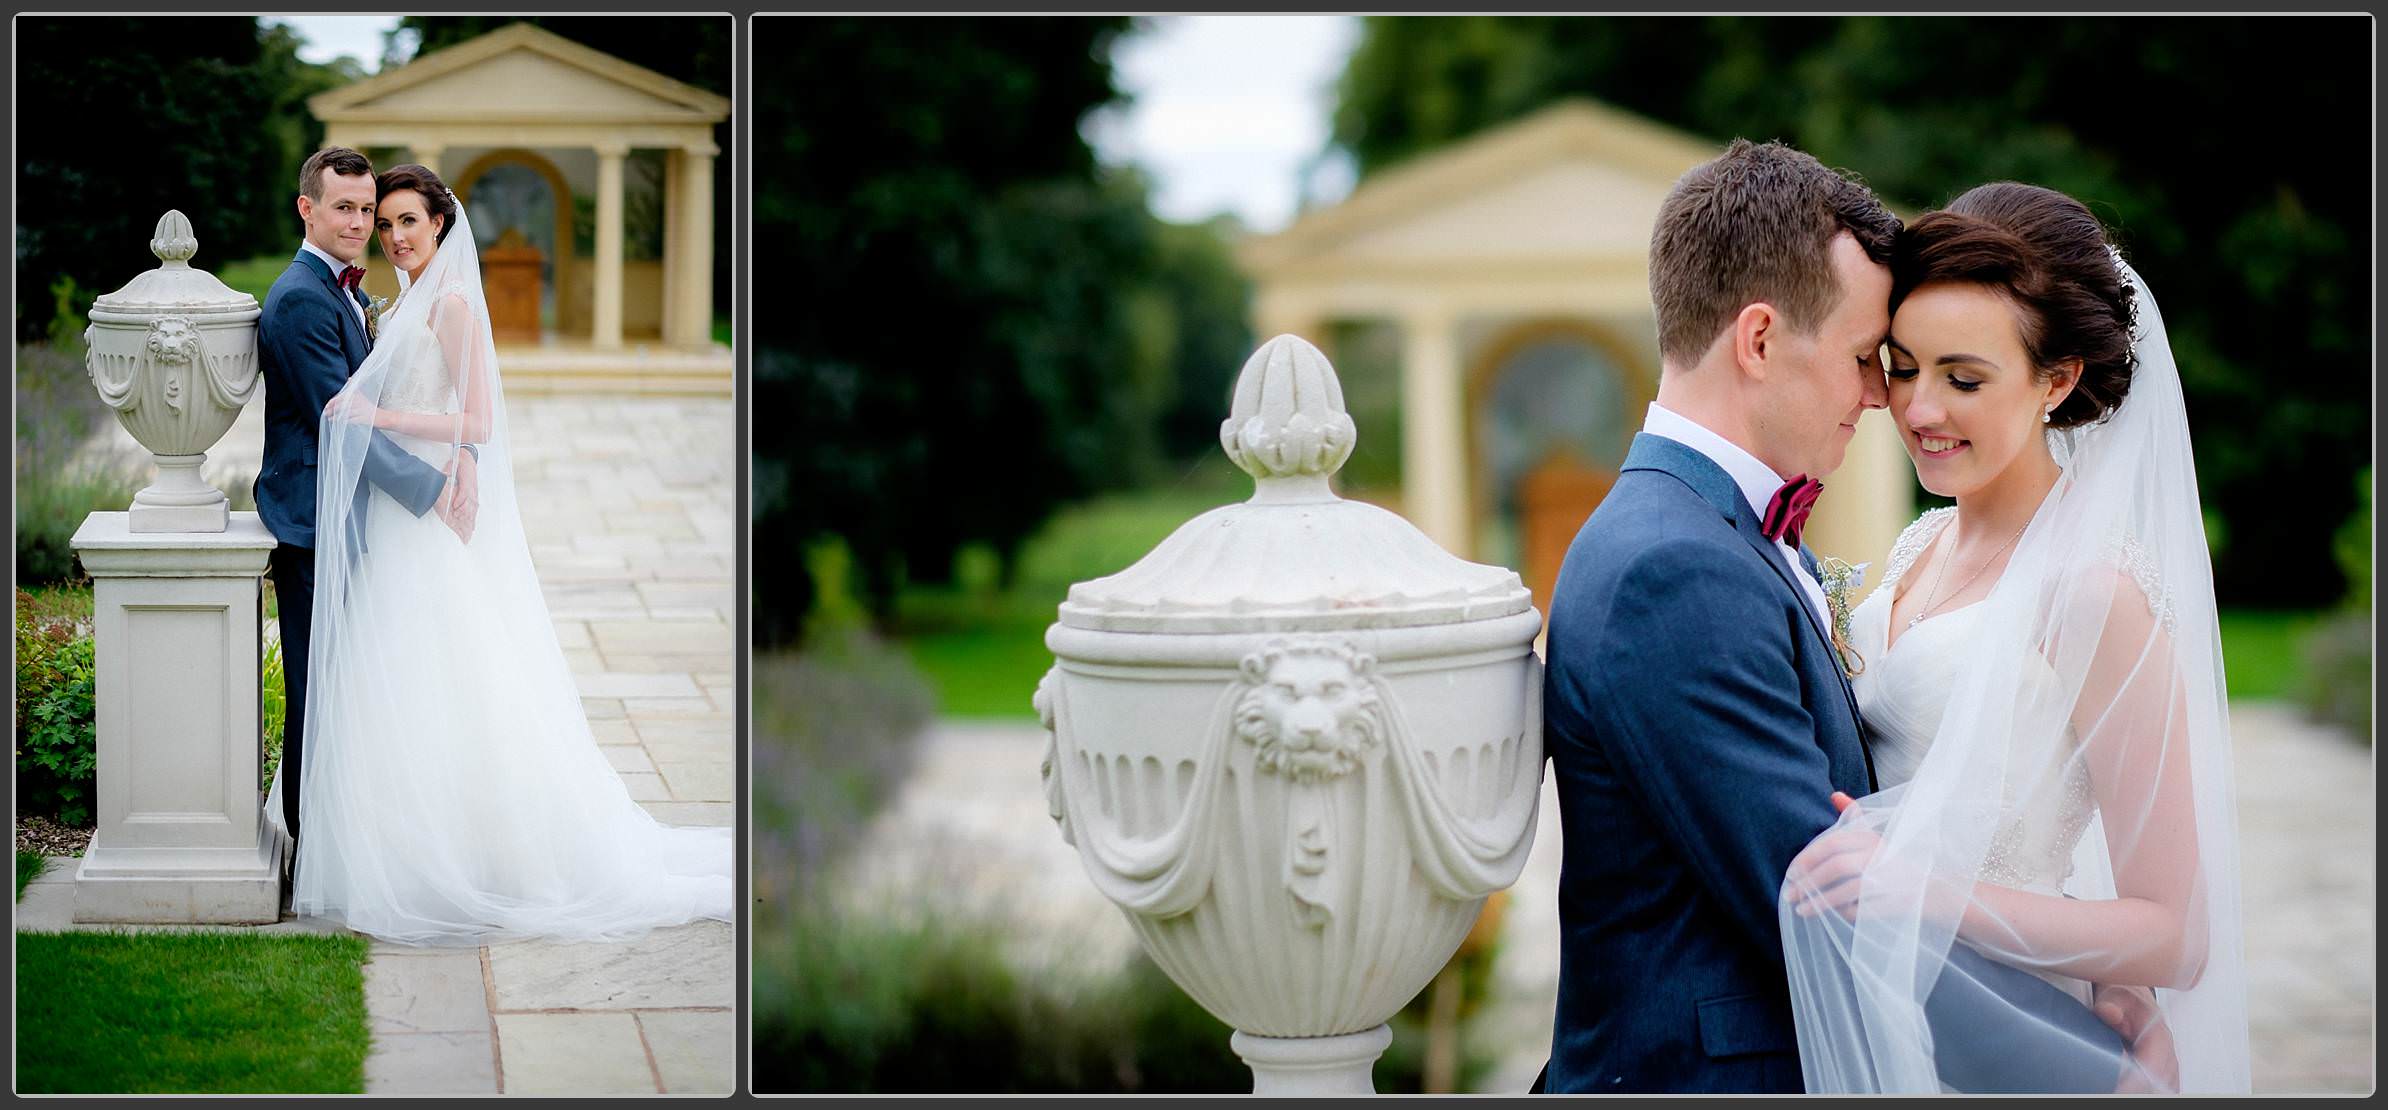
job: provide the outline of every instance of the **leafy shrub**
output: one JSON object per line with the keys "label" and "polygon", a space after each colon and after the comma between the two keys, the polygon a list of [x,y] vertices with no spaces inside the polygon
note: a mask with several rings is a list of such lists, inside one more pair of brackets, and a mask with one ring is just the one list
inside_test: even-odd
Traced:
{"label": "leafy shrub", "polygon": [[45,614],[33,596],[20,589],[16,595],[15,679],[17,804],[19,814],[49,815],[70,826],[88,826],[92,821],[96,763],[94,717],[95,675],[92,637],[89,627],[69,617]]}
{"label": "leafy shrub", "polygon": [[265,645],[260,669],[261,687],[261,736],[262,764],[260,790],[268,790],[281,755],[288,712],[284,686],[285,670],[280,642],[276,640]]}
{"label": "leafy shrub", "polygon": [[943,915],[929,913],[910,923],[859,920],[828,912],[812,912],[771,935],[758,932],[756,952],[755,1088],[773,1092],[1230,1092],[1249,1089],[1250,1075],[1229,1047],[1229,1032],[1140,954],[1115,974],[1072,981],[1056,974],[1024,974],[1009,963],[997,932]]}
{"label": "leafy shrub", "polygon": [[15,469],[16,582],[20,585],[66,582],[79,576],[69,541],[88,513],[100,509],[123,509],[139,486],[126,476],[77,459],[77,451],[111,414],[99,400],[84,371],[80,348],[71,344],[30,344],[17,347]]}

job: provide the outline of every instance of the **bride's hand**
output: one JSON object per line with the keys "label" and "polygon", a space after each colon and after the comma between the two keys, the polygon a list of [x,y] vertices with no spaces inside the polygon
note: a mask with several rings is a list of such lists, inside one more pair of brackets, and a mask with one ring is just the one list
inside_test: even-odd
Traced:
{"label": "bride's hand", "polygon": [[382,423],[382,413],[371,400],[360,395],[345,393],[337,394],[326,405],[323,414],[327,419],[345,422],[369,424],[379,428]]}
{"label": "bride's hand", "polygon": [[1884,842],[1853,798],[1837,790],[1831,796],[1832,804],[1843,816],[1840,822],[1815,839],[1795,857],[1787,871],[1785,900],[1799,916],[1809,917],[1831,908],[1845,918],[1854,918],[1858,910],[1862,879],[1871,872],[1878,889],[1921,892],[1930,889],[1928,876],[1917,874],[1892,875],[1884,869],[1880,853]]}

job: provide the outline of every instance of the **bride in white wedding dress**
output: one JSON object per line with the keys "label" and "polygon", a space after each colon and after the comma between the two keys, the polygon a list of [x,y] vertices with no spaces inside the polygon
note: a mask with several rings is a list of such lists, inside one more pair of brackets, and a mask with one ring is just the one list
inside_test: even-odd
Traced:
{"label": "bride in white wedding dress", "polygon": [[[729,920],[734,904],[730,829],[664,827],[638,805],[594,741],[531,562],[516,499],[505,407],[472,232],[462,207],[428,168],[408,165],[381,174],[376,222],[384,252],[401,271],[401,293],[382,315],[372,353],[326,410],[320,437],[316,596],[292,908],[387,940],[418,945],[475,944],[509,938],[617,939],[697,919]],[[358,476],[369,445],[382,438],[444,470],[471,452],[479,507],[414,515]]]}
{"label": "bride in white wedding dress", "polygon": [[[1995,1043],[2015,1075],[1994,1077],[1998,1089],[2035,1089],[2034,1073],[2116,1075],[2119,1090],[2247,1091],[2248,1051],[2231,760],[2213,590],[2178,371],[2154,300],[2083,205],[2048,189],[2005,182],[1976,188],[1904,232],[1895,260],[1888,405],[1924,486],[1957,502],[1926,513],[1899,537],[1881,583],[1850,616],[1855,688],[1882,791],[1854,803],[1790,865],[1781,920],[1807,1090],[1929,1092],[1960,1086],[1939,1068],[1935,1041],[1954,1036]],[[1959,943],[2065,989],[2123,1030],[2130,1059],[2108,1057],[2046,1020],[2001,1005],[1947,957]]]}

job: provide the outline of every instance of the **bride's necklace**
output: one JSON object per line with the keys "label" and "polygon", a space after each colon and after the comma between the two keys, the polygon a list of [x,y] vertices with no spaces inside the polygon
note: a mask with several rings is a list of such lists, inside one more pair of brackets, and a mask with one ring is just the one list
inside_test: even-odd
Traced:
{"label": "bride's necklace", "polygon": [[[1933,613],[1940,600],[1939,589],[1949,563],[1953,562],[1956,555],[1953,542],[1948,559],[1936,566],[1933,587],[1929,593],[1924,607],[1906,623],[1905,628],[1910,630]],[[2022,528],[2018,529],[1999,549],[1981,563],[1977,570],[1964,581],[1948,596],[1953,597],[1960,595],[1971,585],[2010,547],[2019,539],[2023,531],[2028,529],[2029,519]]]}

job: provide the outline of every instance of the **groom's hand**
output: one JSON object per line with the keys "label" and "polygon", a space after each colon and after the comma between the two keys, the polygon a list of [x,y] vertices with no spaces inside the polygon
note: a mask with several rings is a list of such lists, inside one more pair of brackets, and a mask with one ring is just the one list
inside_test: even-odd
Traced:
{"label": "groom's hand", "polygon": [[2169,1026],[2149,987],[2098,985],[2093,987],[2093,1012],[2121,1035],[2129,1050],[2130,1066],[2126,1067],[2115,1093],[2171,1093],[2179,1090],[2179,1067]]}

